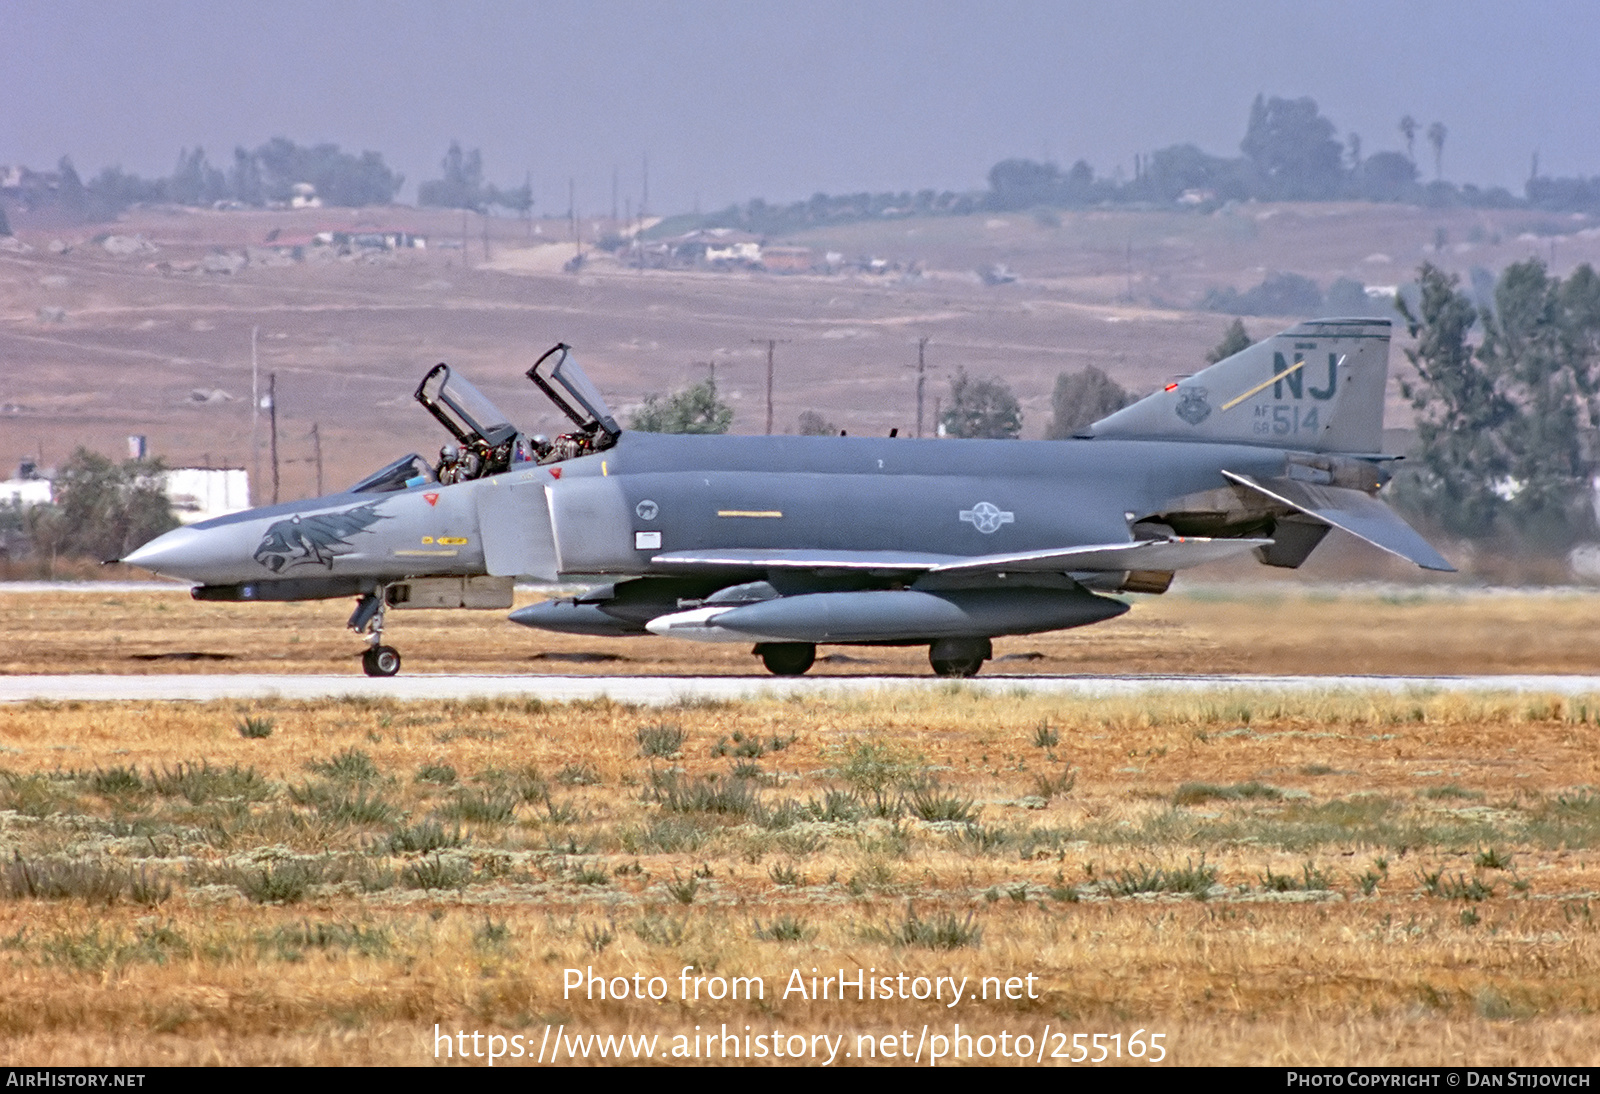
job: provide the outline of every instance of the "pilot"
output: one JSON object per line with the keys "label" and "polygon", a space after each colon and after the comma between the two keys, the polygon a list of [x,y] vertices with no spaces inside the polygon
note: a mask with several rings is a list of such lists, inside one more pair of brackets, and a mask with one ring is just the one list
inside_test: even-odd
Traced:
{"label": "pilot", "polygon": [[560,462],[572,459],[582,454],[582,449],[576,434],[569,433],[558,435],[549,446],[540,462],[547,463]]}
{"label": "pilot", "polygon": [[552,446],[549,437],[543,434],[535,434],[529,440],[532,451],[532,457],[535,461],[542,460],[550,451]]}
{"label": "pilot", "polygon": [[447,443],[441,447],[437,476],[439,482],[444,485],[449,485],[461,480],[461,454],[459,449],[454,443]]}

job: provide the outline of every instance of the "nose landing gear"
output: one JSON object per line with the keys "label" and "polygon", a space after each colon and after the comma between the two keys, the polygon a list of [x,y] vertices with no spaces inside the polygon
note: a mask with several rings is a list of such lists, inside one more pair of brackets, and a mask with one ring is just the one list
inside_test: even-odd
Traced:
{"label": "nose landing gear", "polygon": [[401,656],[395,648],[382,643],[382,631],[387,608],[387,587],[381,587],[373,592],[365,594],[359,601],[347,624],[351,630],[364,635],[369,647],[362,655],[363,671],[370,677],[389,677],[397,675],[401,666]]}
{"label": "nose landing gear", "polygon": [[400,654],[394,647],[386,645],[377,645],[363,652],[362,663],[366,675],[373,677],[388,677],[398,674],[401,664]]}

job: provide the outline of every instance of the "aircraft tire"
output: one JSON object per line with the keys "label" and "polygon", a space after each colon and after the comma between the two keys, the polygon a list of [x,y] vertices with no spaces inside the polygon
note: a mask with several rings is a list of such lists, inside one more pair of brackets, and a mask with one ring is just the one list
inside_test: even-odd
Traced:
{"label": "aircraft tire", "polygon": [[816,652],[814,643],[762,643],[756,646],[755,651],[762,659],[767,670],[774,675],[785,676],[797,676],[805,674],[814,664]]}
{"label": "aircraft tire", "polygon": [[930,663],[936,675],[943,677],[971,677],[977,675],[986,659],[992,656],[992,647],[989,639],[940,639],[929,646]]}
{"label": "aircraft tire", "polygon": [[363,653],[362,662],[365,673],[371,677],[391,677],[397,675],[401,666],[401,658],[399,653],[393,646],[381,645],[369,649]]}

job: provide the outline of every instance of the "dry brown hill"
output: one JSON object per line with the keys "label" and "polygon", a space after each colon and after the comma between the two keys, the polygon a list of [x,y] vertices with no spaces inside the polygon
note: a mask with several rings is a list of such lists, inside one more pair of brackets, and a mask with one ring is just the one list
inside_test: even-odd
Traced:
{"label": "dry brown hill", "polygon": [[[572,249],[564,221],[491,221],[486,257],[482,222],[456,213],[393,209],[220,212],[136,209],[115,225],[87,226],[68,234],[22,233],[31,253],[0,250],[0,462],[7,471],[24,455],[58,463],[78,444],[120,455],[126,434],[142,433],[169,463],[250,465],[250,331],[258,326],[260,373],[277,372],[285,497],[309,494],[315,486],[309,432],[319,424],[330,490],[405,451],[434,449],[441,439],[408,396],[425,368],[442,359],[459,366],[530,430],[560,426],[520,375],[538,353],[558,340],[569,342],[617,409],[703,377],[711,362],[742,433],[763,428],[764,338],[777,338],[776,427],[791,430],[800,412],[813,408],[852,433],[912,432],[917,339],[930,337],[927,423],[954,370],[1006,378],[1023,401],[1026,436],[1043,433],[1055,374],[1094,363],[1139,392],[1200,366],[1227,318],[1192,309],[1210,286],[1249,288],[1271,271],[1294,271],[1327,285],[1341,275],[1379,286],[1403,282],[1425,258],[1461,271],[1554,252],[1556,271],[1600,258],[1598,233],[1530,211],[1435,210],[1371,205],[1241,205],[1210,214],[1112,210],[872,222],[808,232],[788,241],[856,256],[877,255],[916,273],[815,275],[628,270],[602,256],[576,275],[560,272]],[[432,247],[382,257],[271,263],[266,241],[304,239],[320,229],[413,231],[429,236]],[[107,234],[143,238],[155,249],[118,257],[96,241]],[[1002,261],[1020,276],[1014,284],[985,287],[972,271]],[[1293,320],[1250,319],[1257,338]],[[1406,409],[1392,394],[1389,423],[1405,425]],[[588,239],[608,226],[586,221]]]}

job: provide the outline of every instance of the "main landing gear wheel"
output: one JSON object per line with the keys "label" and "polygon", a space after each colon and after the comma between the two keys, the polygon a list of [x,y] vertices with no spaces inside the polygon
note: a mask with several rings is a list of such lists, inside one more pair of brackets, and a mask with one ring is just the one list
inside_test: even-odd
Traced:
{"label": "main landing gear wheel", "polygon": [[929,654],[932,667],[937,676],[962,678],[975,676],[980,670],[984,661],[992,658],[992,646],[988,638],[980,639],[942,639],[931,643]]}
{"label": "main landing gear wheel", "polygon": [[401,656],[393,646],[379,645],[365,651],[362,656],[363,669],[369,677],[393,677],[399,672],[401,665]]}
{"label": "main landing gear wheel", "polygon": [[754,652],[761,657],[768,671],[778,676],[797,676],[805,674],[815,662],[816,645],[808,643],[761,643],[755,647]]}

